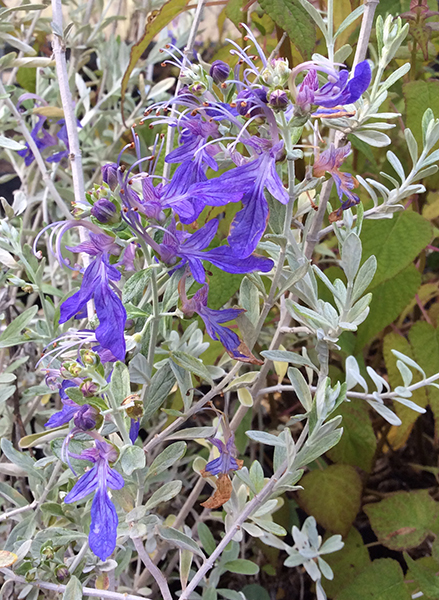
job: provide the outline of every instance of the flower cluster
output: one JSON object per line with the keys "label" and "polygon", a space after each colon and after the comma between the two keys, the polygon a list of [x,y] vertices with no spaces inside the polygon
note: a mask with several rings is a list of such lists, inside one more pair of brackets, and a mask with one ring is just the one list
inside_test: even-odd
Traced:
{"label": "flower cluster", "polygon": [[[72,458],[93,463],[65,497],[65,503],[75,503],[93,493],[89,539],[90,549],[104,561],[115,549],[118,518],[109,491],[123,488],[123,477],[112,467],[119,454],[102,435],[106,419],[118,426],[118,410],[124,410],[131,423],[123,441],[134,444],[139,433],[142,410],[140,398],[132,394],[121,407],[109,406],[106,387],[117,367],[141,340],[149,321],[131,337],[126,332],[131,327],[118,283],[146,262],[150,271],[158,268],[163,282],[169,275],[178,280],[178,298],[174,305],[180,317],[200,316],[209,337],[220,342],[232,360],[262,365],[231,324],[245,312],[240,308],[209,308],[210,265],[230,274],[270,273],[275,262],[264,254],[263,237],[267,229],[270,202],[281,211],[286,205],[291,208],[286,226],[289,231],[296,194],[294,177],[286,177],[287,165],[303,154],[294,145],[305,130],[318,139],[318,128],[341,115],[356,114],[354,105],[370,84],[370,66],[365,60],[351,72],[318,57],[291,70],[286,59],[274,56],[267,57],[249,30],[245,39],[256,49],[257,57],[233,42],[231,52],[238,61],[233,70],[224,61],[216,60],[207,72],[200,64],[190,65],[175,45],[167,47],[168,61],[180,68],[182,87],[173,99],[147,107],[141,124],[157,132],[145,156],[138,133],[132,128],[133,141],[122,149],[116,162],[102,166],[102,183],[89,191],[83,201],[73,207],[74,221],[49,225],[37,237],[33,248],[37,256],[40,237],[50,229],[50,248],[63,266],[80,273],[80,286],[61,303],[59,324],[88,317],[88,326],[65,333],[45,356],[48,384],[59,390],[63,407],[47,421],[47,428],[70,426],[62,451],[69,466]],[[332,144],[316,155],[307,177],[318,187],[327,173],[334,180],[341,205],[334,218],[339,218],[344,210],[358,203],[355,177],[340,170],[350,151],[350,143],[339,147]],[[232,431],[223,440],[211,439],[220,454],[206,465],[206,472],[221,481],[221,498],[210,499],[209,507],[220,506],[231,492],[230,472],[240,469]],[[294,529],[296,544],[287,563],[302,564],[319,584],[318,564],[326,576],[330,570],[319,555],[325,551],[309,522],[304,533]],[[46,117],[39,115],[31,135],[41,151],[63,142],[66,149],[49,156],[48,161],[59,161],[69,152],[64,123],[59,121],[56,137],[46,129]],[[78,434],[92,438],[93,446],[76,455],[70,451],[70,441]],[[237,205],[228,235],[217,235],[226,206]],[[164,129],[176,134],[177,144],[165,144]],[[45,102],[33,94],[25,94],[19,103],[32,99],[41,104]],[[23,151],[27,166],[34,159],[29,147]],[[71,361],[71,351],[79,345],[77,360]],[[149,368],[153,371],[154,343]],[[76,239],[71,245],[65,238]],[[75,234],[81,232],[78,244]]]}

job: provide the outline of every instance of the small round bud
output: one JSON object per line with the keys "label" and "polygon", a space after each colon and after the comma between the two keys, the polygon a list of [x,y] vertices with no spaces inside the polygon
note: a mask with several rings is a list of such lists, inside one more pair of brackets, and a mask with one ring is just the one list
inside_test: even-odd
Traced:
{"label": "small round bud", "polygon": [[126,412],[129,417],[136,420],[140,419],[143,415],[143,404],[138,394],[131,394],[123,400],[122,405],[126,408]]}
{"label": "small round bud", "polygon": [[113,190],[117,187],[118,183],[117,171],[118,169],[116,163],[108,163],[101,167],[102,177],[103,181],[108,184],[111,190]]}
{"label": "small round bud", "polygon": [[52,560],[54,557],[54,551],[52,547],[50,546],[46,546],[41,548],[41,555],[43,556],[45,560]]}
{"label": "small round bud", "polygon": [[34,581],[36,577],[35,574],[36,573],[32,570],[30,571],[29,571],[25,574],[25,578],[28,583],[30,583]]}
{"label": "small round bud", "polygon": [[61,566],[56,567],[55,573],[57,581],[61,583],[63,582],[70,577],[70,573],[66,566]]}
{"label": "small round bud", "polygon": [[88,380],[81,384],[80,389],[84,397],[89,398],[94,396],[98,393],[99,389],[99,386],[91,380]]}
{"label": "small round bud", "polygon": [[116,208],[112,203],[112,202],[105,198],[101,198],[95,202],[91,210],[91,215],[97,219],[101,223],[105,224],[116,223],[120,220],[120,216]]}
{"label": "small round bud", "polygon": [[94,365],[98,362],[98,358],[95,352],[94,352],[90,350],[82,350],[80,353],[81,357],[81,361],[85,364],[90,365]]}
{"label": "small round bud", "polygon": [[80,365],[76,362],[68,362],[64,364],[65,369],[67,370],[69,375],[66,377],[70,380],[71,376],[77,377],[81,375],[83,369],[81,365]]}
{"label": "small round bud", "polygon": [[269,102],[269,106],[274,109],[280,109],[282,110],[288,107],[289,102],[287,94],[284,90],[277,89],[270,93]]}
{"label": "small round bud", "polygon": [[230,67],[224,62],[220,60],[217,60],[212,63],[209,73],[213,80],[216,84],[220,84],[224,82],[228,77],[230,73]]}
{"label": "small round bud", "polygon": [[261,76],[262,81],[267,85],[271,87],[283,87],[287,83],[291,70],[286,59],[279,58],[277,59],[273,59],[267,67],[262,71]]}

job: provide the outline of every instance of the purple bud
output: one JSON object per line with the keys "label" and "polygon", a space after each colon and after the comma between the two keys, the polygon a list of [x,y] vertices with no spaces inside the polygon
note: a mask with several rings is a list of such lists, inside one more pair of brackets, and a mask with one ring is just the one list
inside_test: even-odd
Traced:
{"label": "purple bud", "polygon": [[267,94],[265,88],[257,88],[255,89],[247,89],[238,93],[236,100],[236,109],[240,115],[245,116],[248,114],[251,116],[259,115],[263,115],[263,111],[261,105],[261,103],[267,104]]}
{"label": "purple bud", "polygon": [[220,60],[217,60],[212,63],[209,73],[213,79],[216,84],[222,83],[226,80],[229,75],[230,71],[230,67],[224,62]]}
{"label": "purple bud", "polygon": [[118,168],[116,163],[108,163],[101,167],[102,177],[103,181],[108,184],[111,190],[113,190],[117,187],[118,183],[118,179],[117,174]]}
{"label": "purple bud", "polygon": [[269,107],[276,109],[284,109],[288,106],[289,102],[287,94],[284,90],[277,89],[270,93],[269,102]]}
{"label": "purple bud", "polygon": [[94,408],[86,404],[79,408],[74,417],[74,423],[76,427],[82,430],[86,431],[95,428],[97,420],[98,411]]}
{"label": "purple bud", "polygon": [[58,566],[56,569],[56,579],[61,583],[67,579],[70,575],[70,573],[66,566]]}
{"label": "purple bud", "polygon": [[85,381],[80,387],[80,389],[84,397],[92,397],[96,395],[96,394],[99,390],[99,388],[96,383],[95,383],[91,381]]}
{"label": "purple bud", "polygon": [[100,223],[108,224],[109,223],[115,223],[119,221],[119,216],[116,207],[109,200],[105,198],[101,198],[94,204],[91,210],[92,216],[96,218]]}

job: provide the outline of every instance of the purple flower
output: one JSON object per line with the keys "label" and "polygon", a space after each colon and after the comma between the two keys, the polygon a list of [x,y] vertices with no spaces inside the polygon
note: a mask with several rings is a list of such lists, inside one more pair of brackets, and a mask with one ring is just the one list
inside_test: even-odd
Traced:
{"label": "purple flower", "polygon": [[193,191],[197,191],[203,197],[206,204],[217,206],[224,204],[221,195],[227,190],[231,197],[240,191],[245,193],[242,197],[243,209],[237,213],[232,224],[228,241],[235,257],[244,258],[249,257],[256,248],[265,230],[269,214],[268,204],[264,192],[264,187],[279,201],[284,204],[288,204],[289,196],[276,170],[276,157],[282,146],[282,142],[271,147],[271,143],[266,140],[257,139],[254,143],[260,155],[257,159],[228,171],[219,177],[193,186]]}
{"label": "purple flower", "polygon": [[[297,102],[302,109],[306,109],[311,103],[326,108],[333,108],[356,102],[367,89],[371,80],[371,70],[368,61],[366,60],[361,62],[356,66],[353,77],[349,80],[349,70],[343,69],[338,72],[329,66],[310,63],[304,63],[294,70],[295,74],[302,70],[311,64],[312,66],[304,80],[299,88],[297,96]],[[328,82],[320,88],[318,86],[318,80],[316,71],[322,71],[328,74]]]}
{"label": "purple flower", "polygon": [[80,290],[64,301],[60,308],[60,323],[64,323],[73,317],[84,308],[89,300],[93,297],[99,322],[96,332],[96,339],[103,348],[109,350],[118,360],[124,360],[126,351],[124,335],[124,329],[127,316],[125,309],[118,295],[112,288],[110,282],[119,281],[122,276],[117,269],[109,263],[109,253],[115,254],[119,249],[111,237],[104,234],[98,234],[90,233],[90,241],[80,244],[75,248],[66,248],[73,252],[83,252],[96,257],[85,270]]}
{"label": "purple flower", "polygon": [[140,427],[140,420],[131,418],[130,420],[130,424],[129,437],[133,445],[136,441],[139,433]]}
{"label": "purple flower", "polygon": [[257,88],[253,89],[249,88],[239,92],[236,98],[236,108],[239,114],[243,116],[255,116],[264,115],[264,109],[267,102],[267,94],[265,88]]}
{"label": "purple flower", "polygon": [[264,364],[255,358],[246,345],[240,339],[236,333],[227,327],[224,327],[223,324],[232,320],[244,312],[244,309],[231,309],[215,310],[207,307],[207,301],[209,288],[207,284],[197,291],[191,299],[186,298],[185,283],[186,276],[183,276],[179,283],[178,289],[182,303],[181,311],[190,318],[195,312],[201,317],[206,327],[206,331],[211,338],[221,342],[230,356],[236,360],[253,364]]}
{"label": "purple flower", "polygon": [[[37,122],[31,131],[31,136],[36,144],[37,148],[41,151],[57,145],[57,141],[55,137],[50,134],[44,127],[47,118],[42,116],[38,116]],[[34,156],[27,143],[25,143],[26,148],[17,152],[18,155],[24,158],[26,166],[29,166],[34,160]]]}
{"label": "purple flower", "polygon": [[[61,141],[64,145],[66,149],[55,153],[51,156],[47,158],[47,162],[60,162],[63,158],[67,158],[70,151],[67,130],[65,119],[61,119],[56,123],[61,126],[57,134],[58,141]],[[81,126],[79,121],[77,120],[78,126]]]}
{"label": "purple flower", "polygon": [[96,440],[95,447],[84,451],[77,458],[93,462],[94,466],[81,477],[64,499],[65,503],[74,503],[95,492],[91,509],[91,522],[89,536],[89,546],[94,554],[104,561],[111,555],[115,548],[117,536],[118,517],[114,506],[108,494],[107,488],[115,490],[121,489],[125,484],[120,474],[108,465],[117,459],[117,451],[108,442]]}
{"label": "purple flower", "polygon": [[98,411],[89,405],[85,404],[81,406],[69,398],[65,391],[69,387],[77,387],[82,381],[78,378],[75,380],[64,380],[60,386],[59,391],[62,401],[63,406],[61,410],[53,414],[46,423],[44,427],[55,428],[68,423],[73,419],[76,428],[85,431],[95,428],[97,423]]}
{"label": "purple flower", "polygon": [[228,474],[231,471],[235,471],[241,468],[236,459],[237,451],[234,441],[234,435],[232,431],[226,443],[216,438],[212,438],[208,440],[219,450],[219,456],[206,464],[204,471],[212,475]]}
{"label": "purple flower", "polygon": [[335,148],[334,144],[331,144],[330,148],[321,153],[313,165],[313,172],[316,177],[322,177],[327,171],[331,175],[336,185],[338,195],[341,202],[343,194],[348,198],[342,204],[341,211],[351,207],[359,203],[359,197],[350,190],[358,186],[356,179],[350,173],[343,173],[339,170],[346,156],[350,153],[351,147],[350,142],[343,147]]}
{"label": "purple flower", "polygon": [[269,272],[273,266],[271,259],[255,255],[239,258],[234,255],[230,247],[222,246],[209,250],[205,250],[209,245],[215,236],[219,223],[217,219],[213,219],[193,234],[177,230],[175,220],[172,220],[159,247],[159,251],[162,261],[168,264],[173,265],[178,257],[182,259],[178,267],[188,264],[194,279],[200,283],[204,283],[206,278],[202,261],[208,261],[222,270],[231,273],[247,273],[253,271]]}
{"label": "purple flower", "polygon": [[168,154],[165,159],[167,163],[182,163],[195,157],[195,162],[198,164],[204,163],[215,171],[219,168],[213,157],[218,151],[212,144],[208,146],[196,154],[199,149],[206,144],[209,137],[219,137],[218,128],[218,124],[214,121],[204,121],[198,113],[195,117],[181,119],[180,124],[183,128],[180,138],[180,146]]}

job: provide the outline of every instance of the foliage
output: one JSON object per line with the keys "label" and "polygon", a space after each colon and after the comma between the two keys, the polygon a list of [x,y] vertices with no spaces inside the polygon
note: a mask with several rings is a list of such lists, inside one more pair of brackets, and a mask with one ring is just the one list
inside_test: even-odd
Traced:
{"label": "foliage", "polygon": [[229,0],[223,8],[177,0],[125,3],[77,2],[50,4],[9,3],[0,9],[3,49],[0,63],[1,220],[0,225],[0,475],[0,569],[5,597],[128,598],[259,600],[273,595],[336,600],[438,598],[439,530],[436,457],[439,427],[438,177],[439,111],[436,78],[439,12],[430,0],[383,0],[378,4],[353,0],[259,0],[258,4]]}

